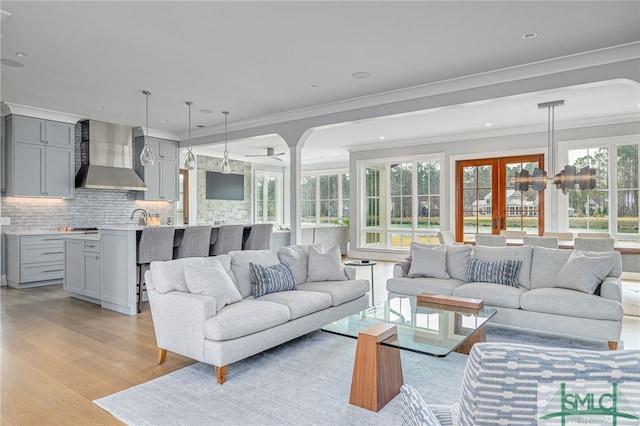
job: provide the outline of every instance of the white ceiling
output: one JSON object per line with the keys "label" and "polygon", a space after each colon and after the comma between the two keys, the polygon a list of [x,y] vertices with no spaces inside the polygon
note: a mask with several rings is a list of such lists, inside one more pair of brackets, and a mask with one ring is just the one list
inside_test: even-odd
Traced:
{"label": "white ceiling", "polygon": [[[496,1],[463,1],[245,2],[217,1],[185,2],[1,1],[0,9],[12,14],[1,18],[1,58],[21,61],[23,69],[1,65],[2,101],[85,116],[90,118],[133,126],[144,126],[144,89],[151,90],[149,118],[150,128],[185,135],[187,128],[187,100],[194,101],[192,124],[207,126],[196,135],[219,134],[223,110],[230,110],[229,125],[277,116],[359,97],[560,57],[640,40],[640,1]],[[358,146],[484,132],[513,131],[546,123],[546,112],[535,107],[540,102],[564,98],[567,104],[556,112],[557,123],[638,114],[639,87],[618,83],[546,93],[527,94],[519,97],[319,129],[311,135],[302,153],[305,162],[345,159],[348,147]],[[261,153],[268,147],[287,152],[285,143],[277,135],[231,143],[230,151],[237,156]],[[364,80],[352,79],[353,72],[369,71],[371,77]],[[538,37],[524,40],[521,35],[537,31]],[[15,55],[16,51],[29,54],[24,59]],[[200,109],[211,109],[213,114],[201,113]]]}

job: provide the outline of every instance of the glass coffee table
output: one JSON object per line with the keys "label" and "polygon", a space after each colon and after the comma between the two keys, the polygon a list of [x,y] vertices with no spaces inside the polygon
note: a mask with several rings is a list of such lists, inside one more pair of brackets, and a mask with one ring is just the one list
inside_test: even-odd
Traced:
{"label": "glass coffee table", "polygon": [[322,327],[323,331],[358,339],[351,389],[350,403],[374,411],[378,411],[398,394],[403,382],[399,348],[437,357],[445,357],[453,351],[469,354],[472,344],[485,341],[485,323],[497,313],[495,309],[483,307],[479,300],[442,296],[437,296],[438,303],[426,302],[415,297],[401,297],[392,299]]}

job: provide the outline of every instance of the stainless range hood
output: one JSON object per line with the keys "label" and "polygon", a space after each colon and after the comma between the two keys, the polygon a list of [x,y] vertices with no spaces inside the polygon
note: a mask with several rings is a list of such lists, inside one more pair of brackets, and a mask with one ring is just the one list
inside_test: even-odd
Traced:
{"label": "stainless range hood", "polygon": [[132,127],[91,120],[80,121],[82,140],[81,148],[82,152],[82,165],[76,176],[75,183],[76,188],[107,190],[119,190],[146,191],[148,188],[132,168],[133,157],[132,142]]}

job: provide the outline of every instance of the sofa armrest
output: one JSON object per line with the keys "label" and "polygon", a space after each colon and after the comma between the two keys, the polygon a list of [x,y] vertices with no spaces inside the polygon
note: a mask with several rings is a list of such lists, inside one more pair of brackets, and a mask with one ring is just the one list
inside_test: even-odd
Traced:
{"label": "sofa armrest", "polygon": [[600,288],[600,296],[602,297],[620,302],[622,302],[622,291],[621,280],[618,278],[610,276],[607,276],[603,281]]}
{"label": "sofa armrest", "polygon": [[344,273],[348,280],[354,280],[356,276],[356,271],[355,267],[345,266],[344,267]]}
{"label": "sofa armrest", "polygon": [[148,292],[154,328],[158,347],[186,356],[199,361],[203,361],[204,345],[204,321],[216,315],[216,298],[178,291],[161,294],[151,289]]}
{"label": "sofa armrest", "polygon": [[411,260],[410,259],[406,259],[401,261],[394,264],[393,271],[393,277],[397,278],[406,277],[407,277],[410,269],[411,264]]}

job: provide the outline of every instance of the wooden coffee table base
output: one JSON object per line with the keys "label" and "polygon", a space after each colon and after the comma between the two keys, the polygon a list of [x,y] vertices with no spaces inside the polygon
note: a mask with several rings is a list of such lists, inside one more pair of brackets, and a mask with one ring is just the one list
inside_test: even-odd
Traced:
{"label": "wooden coffee table base", "polygon": [[353,372],[350,399],[350,404],[377,412],[398,394],[403,383],[403,376],[399,349],[379,344],[396,333],[396,326],[391,324],[379,323],[363,331],[358,334],[357,346]]}
{"label": "wooden coffee table base", "polygon": [[484,325],[476,330],[469,336],[467,340],[462,343],[459,347],[453,351],[464,354],[469,355],[472,346],[476,343],[486,342],[486,329]]}

